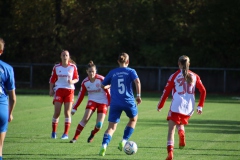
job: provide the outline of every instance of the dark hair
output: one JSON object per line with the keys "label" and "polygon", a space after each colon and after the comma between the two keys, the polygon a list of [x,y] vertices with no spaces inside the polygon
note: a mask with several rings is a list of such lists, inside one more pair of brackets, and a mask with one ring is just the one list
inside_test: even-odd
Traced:
{"label": "dark hair", "polygon": [[62,50],[61,55],[63,51],[64,52],[68,52],[69,54],[69,62],[75,64],[76,66],[76,62],[71,59],[70,54],[68,50]]}
{"label": "dark hair", "polygon": [[96,66],[92,60],[91,59],[87,65],[86,69],[88,69],[94,67],[96,68]]}
{"label": "dark hair", "polygon": [[1,37],[0,40],[0,50],[3,50],[4,48],[5,43],[3,39]]}
{"label": "dark hair", "polygon": [[118,57],[118,61],[121,63],[123,63],[127,62],[128,59],[129,61],[129,55],[128,54],[123,52],[124,53],[120,53]]}
{"label": "dark hair", "polygon": [[184,55],[183,54],[180,58],[179,56],[179,60],[178,60],[181,64],[183,68],[182,69],[182,73],[184,78],[187,82],[187,83],[191,84],[193,81],[193,79],[191,75],[188,71],[189,71],[190,60],[188,56]]}

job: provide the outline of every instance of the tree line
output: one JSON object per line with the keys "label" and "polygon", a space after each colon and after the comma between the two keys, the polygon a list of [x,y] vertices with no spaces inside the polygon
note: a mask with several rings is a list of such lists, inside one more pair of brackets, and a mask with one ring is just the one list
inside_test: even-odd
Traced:
{"label": "tree line", "polygon": [[6,47],[1,59],[13,63],[54,63],[60,60],[60,54],[62,50],[69,50],[72,59],[78,64],[87,64],[90,60],[94,61],[96,65],[116,65],[117,55],[121,52],[126,52],[130,54],[130,62],[132,66],[176,66],[178,57],[184,54],[189,56],[191,60],[191,66],[200,67],[239,68],[240,50],[239,40],[240,26],[240,0],[234,0],[229,1],[223,0],[198,0],[196,1],[186,0],[89,0],[85,1],[81,0],[0,0],[0,18],[1,24],[0,31],[0,35],[5,41]]}

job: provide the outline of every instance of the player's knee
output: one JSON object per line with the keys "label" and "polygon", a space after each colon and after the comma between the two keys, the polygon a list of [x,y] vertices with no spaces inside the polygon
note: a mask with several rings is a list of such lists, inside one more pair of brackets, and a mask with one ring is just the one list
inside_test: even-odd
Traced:
{"label": "player's knee", "polygon": [[97,122],[96,127],[100,129],[102,128],[103,124],[102,122]]}

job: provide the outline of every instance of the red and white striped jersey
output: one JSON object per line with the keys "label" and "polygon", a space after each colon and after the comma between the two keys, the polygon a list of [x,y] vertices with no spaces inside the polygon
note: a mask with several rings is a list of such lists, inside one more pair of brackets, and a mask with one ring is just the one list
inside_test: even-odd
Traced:
{"label": "red and white striped jersey", "polygon": [[76,89],[75,88],[74,84],[69,84],[68,81],[70,79],[77,79],[79,78],[76,65],[71,63],[69,63],[67,67],[63,67],[61,63],[54,65],[52,72],[49,82],[54,84],[54,91],[55,91],[59,88],[74,89]]}
{"label": "red and white striped jersey", "polygon": [[170,76],[164,90],[160,100],[158,104],[158,109],[159,109],[163,108],[164,104],[167,99],[171,91],[172,93],[172,100],[170,108],[171,111],[185,115],[192,115],[194,111],[195,101],[195,88],[197,88],[198,89],[200,93],[200,97],[199,101],[198,106],[203,107],[206,95],[206,90],[200,79],[200,77],[195,73],[191,71],[188,72],[192,75],[193,80],[192,84],[188,84],[185,80],[182,74],[182,72],[180,69]]}
{"label": "red and white striped jersey", "polygon": [[78,107],[81,103],[84,97],[86,92],[88,92],[88,101],[90,100],[95,102],[97,103],[109,105],[110,103],[110,94],[108,89],[105,90],[101,88],[101,85],[104,78],[103,76],[96,74],[94,83],[93,81],[92,83],[88,77],[87,77],[82,81],[81,88],[79,92],[78,97],[76,102],[73,106],[73,109],[77,110]]}

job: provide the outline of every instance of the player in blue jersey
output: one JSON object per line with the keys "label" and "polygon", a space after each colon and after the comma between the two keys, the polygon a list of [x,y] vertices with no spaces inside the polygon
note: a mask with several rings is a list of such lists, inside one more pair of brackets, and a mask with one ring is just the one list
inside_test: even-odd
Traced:
{"label": "player in blue jersey", "polygon": [[[101,148],[99,154],[100,156],[104,156],[108,145],[109,144],[114,133],[120,120],[120,117],[123,110],[129,118],[129,121],[125,128],[122,141],[119,144],[118,149],[122,152],[123,147],[128,140],[132,134],[136,125],[138,117],[138,110],[137,105],[141,103],[142,102],[141,97],[141,85],[139,77],[134,69],[128,67],[129,63],[129,55],[126,53],[121,53],[118,58],[119,68],[114,69],[109,72],[105,78],[102,83],[102,87],[105,88],[111,85],[110,91],[111,95],[110,108],[108,120],[109,122],[108,127],[104,134]],[[134,97],[132,86],[133,81],[135,83],[136,93],[136,99]],[[135,103],[135,99],[137,103]]]}
{"label": "player in blue jersey", "polygon": [[[13,68],[8,64],[0,60],[0,160],[2,160],[2,155],[3,145],[7,130],[8,124],[9,121],[10,123],[13,119],[13,117],[12,113],[16,103],[15,84]],[[2,55],[4,48],[4,43],[3,39],[0,38],[0,55]]]}

